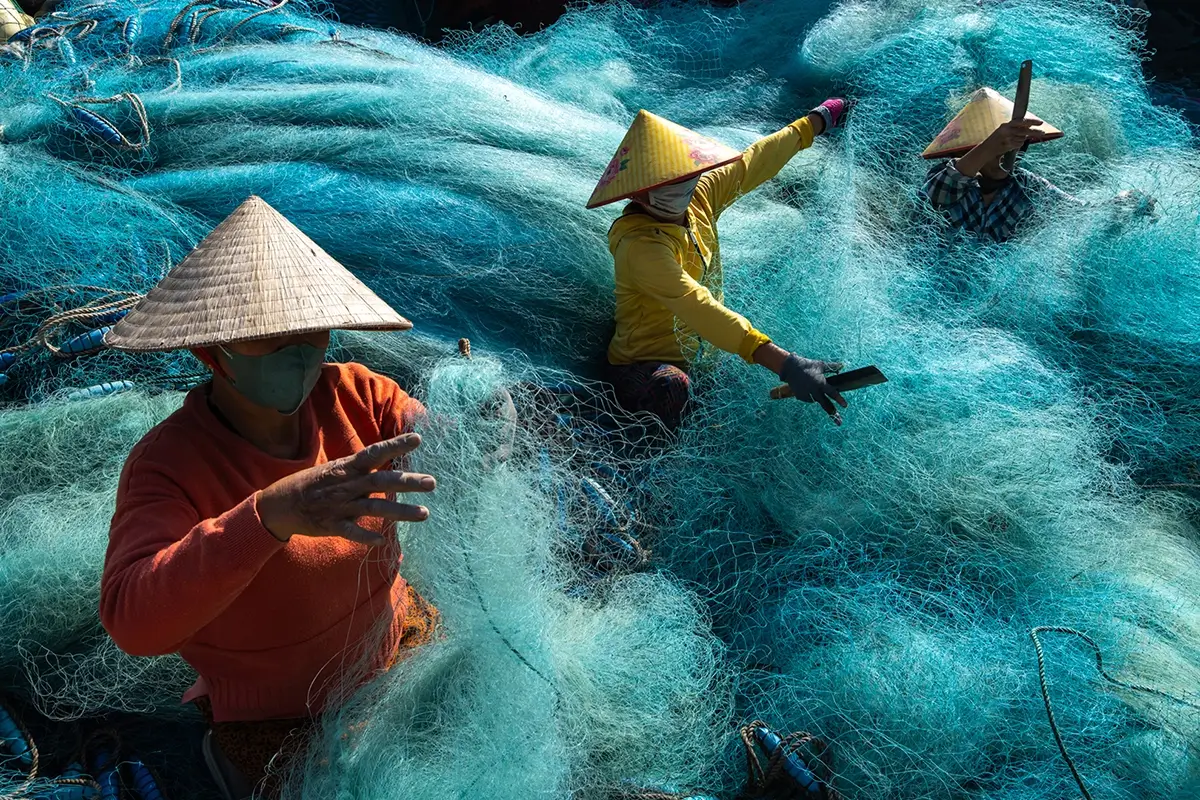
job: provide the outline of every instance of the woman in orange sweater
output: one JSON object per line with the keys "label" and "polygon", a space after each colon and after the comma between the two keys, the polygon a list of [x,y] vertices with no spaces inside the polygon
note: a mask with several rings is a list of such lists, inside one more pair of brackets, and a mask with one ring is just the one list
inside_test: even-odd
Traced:
{"label": "woman in orange sweater", "polygon": [[399,573],[401,555],[391,530],[395,522],[422,522],[429,514],[423,506],[394,502],[395,494],[432,492],[435,479],[390,468],[420,444],[411,429],[424,408],[390,380],[356,364],[323,364],[331,329],[403,330],[412,326],[264,201],[253,196],[212,232],[107,337],[108,346],[137,352],[189,348],[213,370],[212,382],[190,391],[181,408],[148,433],[132,450],[120,479],[101,588],[100,615],[105,628],[125,652],[146,657],[178,652],[200,676],[183,701],[195,701],[211,724],[203,746],[210,769],[228,798],[246,798],[255,788],[269,796],[277,792],[266,767],[295,730],[311,731],[314,717],[374,672],[385,669],[408,648],[430,639],[437,612],[408,586]]}

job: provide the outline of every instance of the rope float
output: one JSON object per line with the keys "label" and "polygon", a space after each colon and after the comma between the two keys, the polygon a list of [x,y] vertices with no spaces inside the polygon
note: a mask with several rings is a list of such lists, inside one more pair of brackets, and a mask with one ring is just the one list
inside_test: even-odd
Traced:
{"label": "rope float", "polygon": [[[781,796],[803,800],[838,800],[839,796],[832,786],[832,768],[827,747],[823,741],[807,733],[792,733],[781,737],[760,720],[756,720],[741,728],[740,733],[747,755],[747,785],[741,797]],[[826,773],[824,781],[818,777],[801,756],[801,751],[806,748],[811,749],[815,761],[822,764]],[[765,767],[759,759],[758,747],[767,754],[767,762]]]}
{"label": "rope float", "polygon": [[[45,96],[67,109],[72,118],[83,128],[84,132],[93,135],[112,147],[134,151],[140,151],[150,144],[151,133],[146,110],[140,96],[132,92],[124,92],[108,97],[81,97],[69,102],[50,93]],[[134,118],[138,124],[140,138],[136,141],[129,138],[107,117],[82,105],[112,105],[125,102],[129,104]]]}
{"label": "rope float", "polygon": [[74,401],[98,398],[108,396],[135,389],[136,385],[132,382],[127,380],[119,380],[95,385],[70,391],[66,395],[67,401]]}
{"label": "rope float", "polygon": [[113,326],[105,326],[74,337],[62,345],[57,355],[62,356],[73,356],[98,351],[104,347],[104,336],[111,330]]}
{"label": "rope float", "polygon": [[46,798],[46,800],[92,800],[97,797],[99,790],[99,785],[89,776],[85,774],[81,765],[77,762],[72,762],[64,770],[62,775],[55,780],[56,786],[49,794],[37,795],[38,798]]}
{"label": "rope float", "polygon": [[159,787],[150,768],[139,760],[128,761],[128,769],[131,774],[135,792],[140,800],[165,800],[165,796]]}
{"label": "rope float", "polygon": [[[106,296],[77,308],[53,315],[46,319],[24,343],[0,350],[0,369],[6,368],[19,352],[41,346],[58,356],[68,357],[103,348],[103,334],[94,329],[73,338],[63,347],[54,346],[50,341],[51,335],[59,328],[69,323],[79,323],[90,326],[109,327],[124,317],[141,298],[140,294],[129,292],[108,292]],[[11,293],[0,298],[0,305],[33,295],[65,290],[70,287],[52,287],[39,292],[29,291]],[[89,287],[77,287],[85,290],[108,291]],[[8,364],[4,364],[4,356],[9,356]]]}
{"label": "rope float", "polygon": [[[75,761],[67,766],[59,777],[47,780],[53,784],[52,788],[37,790],[31,794],[31,784],[39,778],[39,752],[31,736],[7,707],[0,703],[0,762],[15,760],[26,774],[25,782],[12,794],[5,797],[22,798],[36,798],[40,800],[93,800],[100,795],[101,786],[83,771],[82,765]],[[141,800],[164,800],[160,791],[157,795],[143,794]],[[3,752],[10,753],[9,759],[4,757]],[[105,800],[115,800],[115,794]]]}
{"label": "rope float", "polygon": [[9,709],[0,703],[0,747],[10,756],[4,761],[11,759],[15,761],[27,775],[27,780],[32,780],[37,777],[38,759],[38,752],[31,738]]}
{"label": "rope float", "polygon": [[110,743],[96,746],[92,752],[92,756],[88,761],[94,777],[99,787],[99,800],[120,800],[120,786],[115,758],[116,746],[115,736],[107,734],[101,734],[97,737]]}
{"label": "rope float", "polygon": [[133,49],[140,37],[143,29],[143,25],[140,16],[136,15],[132,15],[125,20],[121,26],[120,36],[125,48],[126,55],[131,55]]}
{"label": "rope float", "polygon": [[[40,289],[17,290],[0,296],[0,314],[20,314],[11,306],[24,300],[53,306],[57,304],[51,299],[39,299],[59,293],[73,295],[82,292],[97,292],[103,295],[81,306],[52,315],[43,321],[29,338],[20,344],[0,350],[0,387],[12,382],[12,377],[5,372],[20,360],[23,352],[43,348],[60,359],[72,359],[105,350],[104,337],[115,324],[126,316],[143,296],[133,292],[121,292],[93,286],[54,286]],[[137,388],[133,381],[118,379],[89,386],[65,390],[65,399],[80,400],[107,396]],[[144,385],[165,389],[186,390],[209,380],[208,372],[161,375],[151,379]],[[54,340],[58,331],[68,325],[91,328],[56,345]]]}

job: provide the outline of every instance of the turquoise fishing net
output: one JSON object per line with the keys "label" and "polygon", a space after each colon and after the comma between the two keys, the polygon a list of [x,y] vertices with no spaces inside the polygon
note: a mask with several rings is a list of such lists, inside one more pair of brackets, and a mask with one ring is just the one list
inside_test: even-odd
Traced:
{"label": "turquoise fishing net", "polygon": [[[1116,677],[1178,698],[1119,688],[1100,678],[1092,653],[1076,638],[1043,636],[1047,681],[1065,746],[1094,797],[1187,799],[1200,792],[1200,556],[1196,524],[1200,171],[1191,130],[1176,112],[1151,105],[1142,74],[1137,13],[1106,2],[747,2],[737,8],[576,6],[554,26],[527,38],[497,27],[433,49],[396,35],[332,25],[295,2],[274,10],[235,2],[67,5],[56,25],[95,20],[7,56],[0,68],[0,295],[36,290],[0,306],[0,347],[25,343],[48,318],[114,292],[142,292],[249,193],[260,194],[418,325],[411,335],[341,335],[333,352],[396,376],[431,409],[417,463],[440,478],[430,521],[401,531],[407,577],[442,610],[445,635],[354,696],[324,726],[288,797],[600,797],[623,784],[734,793],[745,777],[735,725],[758,717],[783,731],[808,730],[831,743],[838,789],[848,798],[1062,798],[1078,791],[1048,725],[1030,629],[1049,624],[1087,632]],[[192,678],[180,660],[123,657],[98,628],[95,603],[116,476],[131,445],[181,401],[171,386],[199,369],[189,355],[56,357],[40,344],[18,352],[0,410],[0,672],[5,690],[41,716],[73,724],[121,713],[162,725],[198,723],[177,700]],[[774,179],[721,217],[726,300],[784,347],[815,357],[879,364],[891,382],[853,394],[840,429],[807,404],[767,401],[770,377],[729,357],[710,357],[695,374],[696,412],[669,445],[637,446],[655,426],[619,413],[597,378],[613,310],[605,232],[616,212],[582,207],[633,114],[643,107],[739,147],[784,125],[833,92],[859,99],[848,126],[799,155]],[[1009,94],[1023,59],[1036,63],[1030,109],[1065,131],[1064,139],[1030,148],[1020,162],[1087,204],[1047,204],[1014,241],[995,246],[953,231],[921,202],[922,150],[980,84]],[[603,508],[622,508],[650,561],[597,578],[579,552],[608,525]],[[67,402],[68,390],[123,380],[142,388],[115,397]],[[189,744],[180,740],[141,752],[183,775]],[[486,412],[503,387],[519,411],[515,429]],[[131,145],[107,143],[81,109],[102,115]],[[604,489],[612,506],[588,500],[588,480]],[[474,359],[453,355],[461,336],[473,341]],[[72,321],[51,343],[88,329]],[[1113,202],[1126,189],[1155,199]],[[511,437],[506,461],[486,458]]]}

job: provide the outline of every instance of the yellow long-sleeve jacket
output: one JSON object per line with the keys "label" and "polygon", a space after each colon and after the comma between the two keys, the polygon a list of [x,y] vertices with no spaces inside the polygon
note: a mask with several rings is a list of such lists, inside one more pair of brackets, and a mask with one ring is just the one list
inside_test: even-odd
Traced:
{"label": "yellow long-sleeve jacket", "polygon": [[812,144],[814,134],[808,118],[802,118],[777,132],[759,140],[746,149],[741,160],[703,174],[698,183],[688,209],[688,226],[665,224],[631,206],[609,229],[609,248],[615,264],[616,329],[608,350],[608,362],[617,365],[654,361],[686,365],[695,357],[700,339],[751,362],[754,350],[771,339],[723,304],[721,263],[716,225],[719,216],[734,200],[775,176],[794,155]]}

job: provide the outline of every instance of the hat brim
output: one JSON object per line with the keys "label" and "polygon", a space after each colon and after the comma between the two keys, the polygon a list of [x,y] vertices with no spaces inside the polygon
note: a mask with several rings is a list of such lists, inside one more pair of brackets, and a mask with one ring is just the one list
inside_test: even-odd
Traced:
{"label": "hat brim", "polygon": [[612,198],[599,201],[593,201],[586,205],[586,209],[592,209],[629,199],[638,194],[649,191],[668,185],[688,180],[721,167],[740,161],[743,157],[743,153],[737,153],[736,155],[726,160],[694,171],[681,176],[662,181],[656,184],[634,190]]}
{"label": "hat brim", "polygon": [[[969,145],[959,146],[952,148],[923,153],[922,157],[927,160],[961,157],[982,143],[976,143]],[[1028,143],[1033,144],[1047,142],[1064,137],[1063,131],[1057,131],[1045,133],[1034,131],[1028,139]]]}
{"label": "hat brim", "polygon": [[203,341],[171,341],[165,338],[155,341],[148,341],[144,338],[128,340],[117,332],[116,327],[106,333],[103,339],[105,346],[116,350],[145,353],[201,349],[243,342],[258,341],[280,337],[338,330],[372,332],[397,332],[411,330],[414,324],[402,317],[400,322],[374,325],[356,324],[330,327],[324,326],[312,326],[291,328],[274,333],[243,337],[233,337],[217,340],[212,337],[203,337]]}

